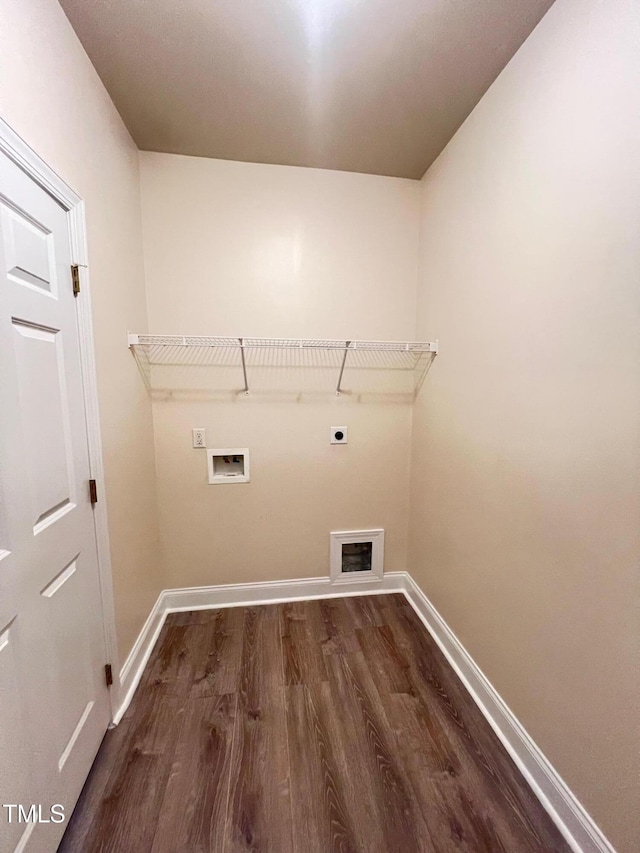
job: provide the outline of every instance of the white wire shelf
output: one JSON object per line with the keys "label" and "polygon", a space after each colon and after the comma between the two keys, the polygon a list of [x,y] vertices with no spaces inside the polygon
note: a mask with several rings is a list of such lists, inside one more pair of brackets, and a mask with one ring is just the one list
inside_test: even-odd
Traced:
{"label": "white wire shelf", "polygon": [[153,367],[178,367],[231,366],[234,362],[241,371],[244,394],[249,394],[249,379],[251,368],[263,368],[268,365],[303,367],[334,367],[338,372],[335,393],[341,395],[346,370],[414,372],[414,389],[418,388],[431,362],[438,351],[438,342],[333,340],[327,339],[298,339],[241,337],[129,334],[128,343],[148,381]]}

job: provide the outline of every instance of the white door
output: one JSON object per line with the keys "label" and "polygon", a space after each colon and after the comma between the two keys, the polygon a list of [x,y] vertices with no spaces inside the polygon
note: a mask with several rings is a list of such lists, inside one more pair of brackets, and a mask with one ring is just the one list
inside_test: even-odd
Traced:
{"label": "white door", "polygon": [[[75,299],[72,284],[68,214],[39,186],[0,152],[0,852],[50,853],[55,850],[109,722],[109,697],[104,678],[105,648],[93,512],[89,491],[89,461]],[[61,809],[51,810],[54,805],[63,805],[66,821],[60,822]]]}

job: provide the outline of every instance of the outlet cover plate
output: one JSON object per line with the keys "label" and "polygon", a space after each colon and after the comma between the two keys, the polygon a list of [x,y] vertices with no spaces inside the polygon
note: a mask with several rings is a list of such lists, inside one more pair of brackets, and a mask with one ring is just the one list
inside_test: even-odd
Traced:
{"label": "outlet cover plate", "polygon": [[330,444],[348,444],[348,426],[337,426],[330,428]]}
{"label": "outlet cover plate", "polygon": [[206,430],[203,428],[194,428],[192,431],[192,445],[194,449],[206,449]]}

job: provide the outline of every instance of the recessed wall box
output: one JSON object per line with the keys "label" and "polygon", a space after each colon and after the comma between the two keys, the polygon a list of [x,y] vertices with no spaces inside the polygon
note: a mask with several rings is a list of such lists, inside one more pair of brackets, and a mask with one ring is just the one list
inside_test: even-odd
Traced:
{"label": "recessed wall box", "polygon": [[384,550],[384,530],[380,529],[355,531],[336,531],[330,533],[330,577],[331,583],[372,581],[382,582],[384,570],[383,566]]}
{"label": "recessed wall box", "polygon": [[208,474],[208,484],[245,483],[250,482],[250,461],[248,448],[223,448],[213,449],[207,448]]}

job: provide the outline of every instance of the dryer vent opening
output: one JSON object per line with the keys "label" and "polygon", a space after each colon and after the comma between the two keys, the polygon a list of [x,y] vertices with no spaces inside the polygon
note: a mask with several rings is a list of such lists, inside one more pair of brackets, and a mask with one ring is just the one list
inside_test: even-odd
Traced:
{"label": "dryer vent opening", "polygon": [[341,573],[353,572],[371,571],[373,551],[373,543],[369,541],[365,542],[343,543],[342,548]]}
{"label": "dryer vent opening", "polygon": [[381,582],[383,577],[384,545],[384,530],[380,529],[359,531],[338,531],[330,533],[330,575],[331,583]]}

